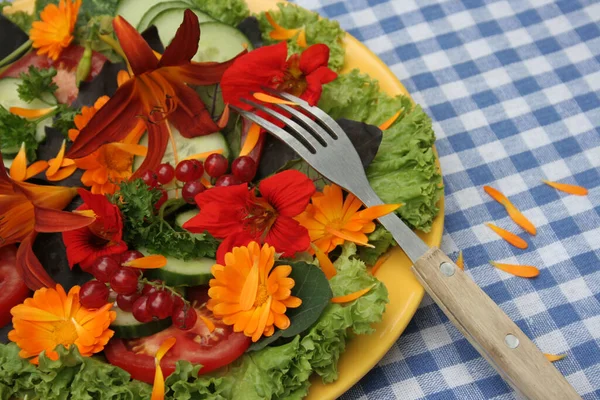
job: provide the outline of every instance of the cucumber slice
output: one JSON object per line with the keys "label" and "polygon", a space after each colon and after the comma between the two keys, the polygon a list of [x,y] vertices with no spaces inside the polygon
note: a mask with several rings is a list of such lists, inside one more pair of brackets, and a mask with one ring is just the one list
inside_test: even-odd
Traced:
{"label": "cucumber slice", "polygon": [[[172,8],[163,11],[151,20],[148,26],[153,25],[158,29],[159,38],[164,46],[167,47],[175,35],[177,30],[181,24],[183,20],[185,8],[174,9]],[[202,23],[211,21],[215,21],[215,19],[200,11],[192,10],[198,17],[199,23]]]}
{"label": "cucumber slice", "polygon": [[[120,0],[117,7],[116,15],[119,15],[128,21],[132,26],[137,27],[145,14],[154,6],[160,3],[164,3],[164,0]],[[192,2],[185,1],[190,8],[192,6]]]}
{"label": "cucumber slice", "polygon": [[151,26],[151,21],[164,11],[170,9],[185,9],[190,7],[190,3],[189,3],[184,0],[180,0],[176,1],[171,1],[161,2],[149,8],[145,13],[141,19],[137,26],[137,31],[142,32],[144,31]]}
{"label": "cucumber slice", "polygon": [[26,102],[19,97],[18,90],[18,86],[21,84],[22,80],[18,78],[4,78],[0,80],[0,106],[4,107],[8,111],[10,107],[17,107],[31,109],[49,108],[49,104],[55,104],[55,99],[50,95],[44,99],[47,103],[43,101],[36,99],[31,102]]}
{"label": "cucumber slice", "polygon": [[145,323],[136,320],[132,313],[121,310],[117,307],[113,307],[112,310],[116,312],[116,319],[111,323],[110,327],[115,333],[115,337],[125,339],[138,338],[152,335],[165,329],[172,325],[171,319],[169,318],[161,320],[155,320]]}
{"label": "cucumber slice", "polygon": [[[217,262],[213,259],[203,258],[186,261],[171,257],[167,257],[167,265],[158,269],[146,270],[144,273],[148,279],[159,279],[165,282],[166,285],[174,287],[183,286],[196,286],[206,284],[213,278],[211,271],[212,266]],[[137,249],[146,255],[147,252],[143,249]]]}
{"label": "cucumber slice", "polygon": [[199,211],[194,209],[192,210],[186,211],[176,216],[175,221],[176,225],[182,228],[185,223],[192,218],[197,215],[198,215]]}
{"label": "cucumber slice", "polygon": [[[183,137],[177,129],[173,125],[169,125],[176,145],[179,161],[195,154],[207,152],[222,149],[225,157],[229,157],[229,151],[227,142],[222,134],[218,132],[208,135],[195,137],[190,139]],[[174,166],[176,165],[172,146],[173,145],[169,144],[162,159],[162,163],[170,163]],[[137,169],[143,161],[143,157],[135,157],[134,162],[134,168]],[[147,133],[141,139],[139,144],[147,146],[148,142]]]}
{"label": "cucumber slice", "polygon": [[201,36],[198,50],[192,61],[201,62],[224,62],[233,58],[245,49],[252,50],[253,46],[247,37],[239,30],[229,25],[217,21],[213,22],[205,22],[200,24]]}

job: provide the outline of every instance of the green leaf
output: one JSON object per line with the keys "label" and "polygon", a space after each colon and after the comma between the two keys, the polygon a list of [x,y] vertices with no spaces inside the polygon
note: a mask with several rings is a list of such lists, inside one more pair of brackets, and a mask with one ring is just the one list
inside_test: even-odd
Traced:
{"label": "green leaf", "polygon": [[375,247],[360,246],[358,250],[358,257],[368,265],[372,265],[376,263],[380,256],[384,254],[391,246],[395,246],[396,242],[390,232],[386,230],[383,226],[379,225],[375,231],[368,236],[369,243]]}
{"label": "green leaf", "polygon": [[13,114],[8,111],[4,107],[0,106],[0,151],[5,158],[13,158],[18,152],[22,143],[25,143],[27,158],[30,163],[36,159],[36,151],[38,147],[38,143],[36,139],[36,122],[30,121]]}
{"label": "green leaf", "polygon": [[[256,351],[261,349],[274,342],[281,337],[288,338],[298,335],[310,328],[319,318],[329,303],[332,296],[332,292],[327,279],[321,269],[315,265],[302,262],[297,262],[288,264],[292,266],[292,271],[289,277],[295,280],[295,285],[292,289],[292,295],[301,299],[302,303],[300,307],[287,309],[286,313],[291,323],[287,329],[276,331],[271,337],[267,337],[251,345],[249,351]],[[281,266],[285,263],[279,263]]]}
{"label": "green leaf", "polygon": [[32,65],[28,68],[28,73],[21,73],[20,77],[22,81],[19,85],[17,89],[20,98],[26,102],[30,102],[37,99],[41,100],[51,105],[55,104],[54,92],[59,88],[53,80],[57,73],[56,69],[52,67],[47,69],[39,69]]}
{"label": "green leaf", "polygon": [[54,120],[53,127],[61,132],[64,136],[68,136],[68,130],[76,128],[74,121],[74,117],[82,111],[77,108],[72,108],[66,105],[61,104],[56,115]]}
{"label": "green leaf", "polygon": [[245,0],[221,0],[217,1],[213,0],[191,0],[191,3],[199,10],[208,14],[214,18],[226,24],[235,26],[241,22],[245,18],[249,16],[249,10]]}

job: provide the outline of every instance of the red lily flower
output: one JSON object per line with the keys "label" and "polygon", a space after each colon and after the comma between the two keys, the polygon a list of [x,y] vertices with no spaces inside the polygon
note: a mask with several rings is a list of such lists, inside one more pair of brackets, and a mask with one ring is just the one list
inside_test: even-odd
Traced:
{"label": "red lily flower", "polygon": [[0,154],[0,247],[14,243],[20,243],[17,253],[17,267],[21,273],[27,286],[32,290],[36,290],[42,287],[52,287],[56,284],[48,274],[35,255],[32,247],[38,232],[53,232],[87,226],[95,220],[86,216],[60,211],[70,203],[77,193],[75,188],[59,186],[44,186],[13,180],[9,177]]}
{"label": "red lily flower", "polygon": [[79,189],[78,192],[84,202],[76,211],[82,214],[93,214],[96,220],[91,225],[77,229],[63,232],[63,242],[65,243],[68,261],[71,268],[77,263],[86,271],[98,257],[124,253],[127,249],[127,244],[122,240],[123,228],[123,223],[119,208],[108,200],[104,195],[91,193],[83,189]]}
{"label": "red lily flower", "polygon": [[[224,74],[221,83],[224,102],[248,110],[253,109],[249,105],[240,101],[241,98],[252,98],[253,93],[263,91],[262,86],[268,87],[284,91],[306,100],[310,105],[316,105],[322,93],[322,85],[331,82],[337,77],[336,73],[327,67],[329,58],[329,48],[323,44],[316,44],[309,47],[300,54],[295,54],[287,58],[287,41],[272,45],[259,48],[238,58]],[[271,106],[267,102],[265,106]]]}
{"label": "red lily flower", "polygon": [[186,9],[183,21],[171,43],[159,60],[139,33],[125,20],[118,15],[113,21],[114,30],[125,53],[134,76],[119,87],[113,97],[95,115],[80,133],[77,139],[67,153],[68,158],[81,158],[91,153],[104,144],[122,140],[136,125],[138,116],[145,120],[149,134],[148,153],[134,177],[138,177],[149,169],[153,169],[158,165],[164,154],[170,135],[167,118],[186,138],[209,134],[220,130],[219,125],[213,121],[209,112],[195,91],[186,85],[209,85],[218,83],[226,69],[232,64],[234,60],[222,63],[198,63],[189,61],[197,53],[200,31],[197,15]]}
{"label": "red lily flower", "polygon": [[260,182],[258,188],[262,197],[257,197],[254,190],[248,188],[248,184],[213,188],[197,195],[195,199],[201,212],[182,226],[191,232],[200,233],[207,231],[216,238],[225,239],[218,248],[217,261],[222,262],[225,254],[235,246],[244,245],[252,241],[270,244],[280,253],[287,257],[308,249],[310,242],[308,231],[293,219],[304,211],[315,191],[314,183],[305,175],[298,171],[288,170],[277,174]]}

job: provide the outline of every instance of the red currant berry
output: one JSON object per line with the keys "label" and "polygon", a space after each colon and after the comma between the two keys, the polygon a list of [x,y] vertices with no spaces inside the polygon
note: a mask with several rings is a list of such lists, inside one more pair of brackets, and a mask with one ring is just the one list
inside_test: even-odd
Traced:
{"label": "red currant berry", "polygon": [[163,184],[167,184],[171,182],[174,178],[175,176],[175,170],[173,166],[169,163],[162,163],[164,164],[160,164],[157,170],[157,178],[159,183]]}
{"label": "red currant berry", "polygon": [[[153,293],[157,292],[160,289],[157,287],[152,285],[146,284],[145,284],[142,289],[142,294],[148,296]],[[157,280],[152,281],[152,282],[157,284],[161,284],[161,282]]]}
{"label": "red currant berry", "polygon": [[138,283],[138,274],[135,270],[128,268],[121,268],[112,276],[110,280],[110,284],[113,290],[117,293],[126,295],[131,294],[137,291]]}
{"label": "red currant berry", "polygon": [[166,190],[162,188],[160,188],[159,191],[161,192],[161,196],[155,204],[154,206],[156,210],[159,210],[162,206],[168,199],[168,194]]}
{"label": "red currant berry", "polygon": [[158,184],[158,178],[156,173],[152,171],[148,170],[143,174],[141,178],[144,182],[144,183],[150,187],[156,187]]}
{"label": "red currant berry", "polygon": [[103,256],[98,258],[93,262],[91,271],[95,278],[99,281],[103,283],[108,283],[113,274],[118,271],[120,267],[118,262],[113,258],[107,256]]}
{"label": "red currant berry", "polygon": [[183,160],[177,164],[175,171],[175,175],[177,179],[181,182],[188,182],[198,178],[198,167],[193,160]]}
{"label": "red currant berry", "polygon": [[194,159],[192,161],[194,164],[196,168],[196,175],[194,179],[199,179],[203,176],[204,172],[204,167],[202,162],[198,160]]}
{"label": "red currant berry", "polygon": [[121,258],[120,259],[121,265],[134,260],[140,258],[144,257],[143,253],[140,252],[136,250],[128,250],[121,254]]}
{"label": "red currant berry", "polygon": [[257,169],[257,165],[254,159],[248,156],[239,157],[232,162],[231,169],[233,174],[243,182],[249,182],[253,179],[256,174]]}
{"label": "red currant berry", "polygon": [[153,317],[151,313],[149,312],[147,303],[148,297],[142,296],[135,300],[132,306],[132,312],[134,318],[140,322],[145,323],[152,321]]}
{"label": "red currant berry", "polygon": [[190,204],[195,204],[195,196],[200,193],[207,189],[203,184],[202,184],[200,180],[190,181],[185,183],[182,189],[182,196],[185,201]]}
{"label": "red currant berry", "polygon": [[117,306],[122,310],[127,312],[131,312],[133,307],[134,302],[142,295],[140,293],[134,292],[134,293],[129,295],[125,295],[121,294],[117,295],[116,300]]}
{"label": "red currant berry", "polygon": [[196,323],[197,319],[197,313],[194,308],[187,305],[183,307],[179,307],[174,313],[172,317],[172,321],[173,325],[182,330],[188,330],[194,327]]}
{"label": "red currant berry", "polygon": [[222,176],[218,178],[215,184],[215,187],[221,187],[238,185],[243,183],[240,179],[233,175],[222,175]]}
{"label": "red currant berry", "polygon": [[161,290],[156,292],[149,295],[147,303],[149,312],[154,316],[160,319],[168,318],[171,315],[173,306],[173,298],[171,293],[165,290]]}
{"label": "red currant berry", "polygon": [[92,280],[87,282],[82,285],[79,294],[80,302],[84,307],[89,308],[99,308],[107,304],[109,294],[109,290],[107,286],[103,283],[97,280]]}
{"label": "red currant berry", "polygon": [[214,153],[208,156],[204,163],[204,167],[207,174],[213,178],[217,178],[226,173],[228,168],[228,160],[223,155]]}
{"label": "red currant berry", "polygon": [[172,315],[180,308],[184,307],[186,304],[184,300],[183,300],[181,296],[173,295],[173,300]]}

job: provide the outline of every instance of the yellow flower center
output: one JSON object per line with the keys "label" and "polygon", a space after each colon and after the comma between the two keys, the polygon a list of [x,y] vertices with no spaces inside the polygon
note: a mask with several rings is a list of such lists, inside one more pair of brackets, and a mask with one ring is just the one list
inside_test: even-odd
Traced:
{"label": "yellow flower center", "polygon": [[70,320],[64,320],[52,323],[52,329],[53,341],[56,343],[60,343],[66,346],[74,343],[78,337],[78,335],[74,323]]}
{"label": "yellow flower center", "polygon": [[131,168],[133,160],[133,156],[126,152],[113,146],[107,145],[101,147],[98,156],[98,162],[103,165],[105,165],[108,170],[119,171],[117,172],[129,171]]}
{"label": "yellow flower center", "polygon": [[269,298],[269,294],[267,288],[265,284],[260,284],[258,287],[257,293],[254,305],[256,307],[260,306],[265,303],[268,299]]}

